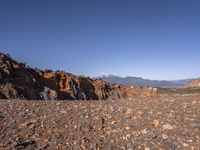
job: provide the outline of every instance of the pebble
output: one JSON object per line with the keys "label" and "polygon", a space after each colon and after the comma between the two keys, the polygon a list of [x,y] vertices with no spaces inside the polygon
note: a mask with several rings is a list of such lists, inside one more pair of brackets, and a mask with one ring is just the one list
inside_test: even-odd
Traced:
{"label": "pebble", "polygon": [[147,129],[143,129],[145,130],[141,130],[141,133],[144,135],[148,133]]}
{"label": "pebble", "polygon": [[186,143],[183,143],[181,144],[185,147],[190,146]]}
{"label": "pebble", "polygon": [[164,141],[165,146],[167,150],[176,150],[178,146],[177,144],[170,140],[165,140],[167,141]]}
{"label": "pebble", "polygon": [[126,145],[126,150],[132,150],[136,148],[136,147],[131,140],[132,139],[128,139],[128,141]]}
{"label": "pebble", "polygon": [[200,130],[200,124],[192,123],[189,125],[191,128],[199,128]]}
{"label": "pebble", "polygon": [[174,126],[173,126],[169,124],[165,124],[164,126],[163,124],[163,129],[166,130],[170,130],[174,129]]}
{"label": "pebble", "polygon": [[126,115],[133,115],[134,113],[133,109],[132,108],[128,108],[126,112]]}
{"label": "pebble", "polygon": [[130,130],[130,127],[125,127],[126,130]]}
{"label": "pebble", "polygon": [[159,120],[154,120],[153,123],[156,128],[157,128],[159,124]]}
{"label": "pebble", "polygon": [[166,134],[162,134],[162,138],[165,139],[169,138],[168,137]]}

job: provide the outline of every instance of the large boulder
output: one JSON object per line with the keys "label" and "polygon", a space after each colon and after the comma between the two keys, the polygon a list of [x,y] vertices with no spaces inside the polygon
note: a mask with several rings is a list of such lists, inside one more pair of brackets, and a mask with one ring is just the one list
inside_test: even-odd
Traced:
{"label": "large boulder", "polygon": [[57,100],[58,98],[57,92],[56,91],[51,89],[48,87],[44,87],[43,91],[40,92],[40,99],[51,100]]}

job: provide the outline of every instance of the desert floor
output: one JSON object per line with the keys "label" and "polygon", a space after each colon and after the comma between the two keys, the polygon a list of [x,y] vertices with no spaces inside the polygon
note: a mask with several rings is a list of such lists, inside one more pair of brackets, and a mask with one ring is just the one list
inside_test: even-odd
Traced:
{"label": "desert floor", "polygon": [[121,150],[130,149],[158,150],[156,149],[171,150],[177,149],[184,150],[200,150],[200,95],[165,95],[164,94],[153,98],[142,98],[100,101],[45,101],[33,100],[29,101],[21,100],[0,100],[0,149],[18,149],[41,150],[45,149],[49,150],[60,149],[70,149],[74,150],[79,149],[87,149],[96,150],[103,149],[107,150],[114,149]]}

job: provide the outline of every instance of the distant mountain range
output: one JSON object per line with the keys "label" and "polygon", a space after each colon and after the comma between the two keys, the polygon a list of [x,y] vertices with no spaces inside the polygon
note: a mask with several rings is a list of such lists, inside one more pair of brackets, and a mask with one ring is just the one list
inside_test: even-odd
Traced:
{"label": "distant mountain range", "polygon": [[171,88],[175,88],[183,86],[187,83],[195,79],[191,79],[175,80],[170,81],[166,80],[153,80],[145,79],[138,77],[134,77],[130,76],[126,77],[122,77],[114,75],[104,75],[96,77],[99,78],[107,82],[122,84],[138,86],[149,86],[154,87]]}

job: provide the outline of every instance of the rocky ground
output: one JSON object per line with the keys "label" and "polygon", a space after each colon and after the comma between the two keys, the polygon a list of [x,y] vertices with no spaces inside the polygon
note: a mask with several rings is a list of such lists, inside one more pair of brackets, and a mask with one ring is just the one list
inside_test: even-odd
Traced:
{"label": "rocky ground", "polygon": [[18,100],[0,100],[0,149],[4,150],[9,149],[16,149],[41,150],[68,149],[77,150],[81,149],[86,150],[98,150],[103,149],[108,150],[112,149],[121,150],[143,149],[144,150],[172,150],[176,149],[185,150],[200,150],[200,95],[164,95],[164,94],[155,98],[143,98],[112,100],[90,101],[40,101],[36,100],[32,101]]}

